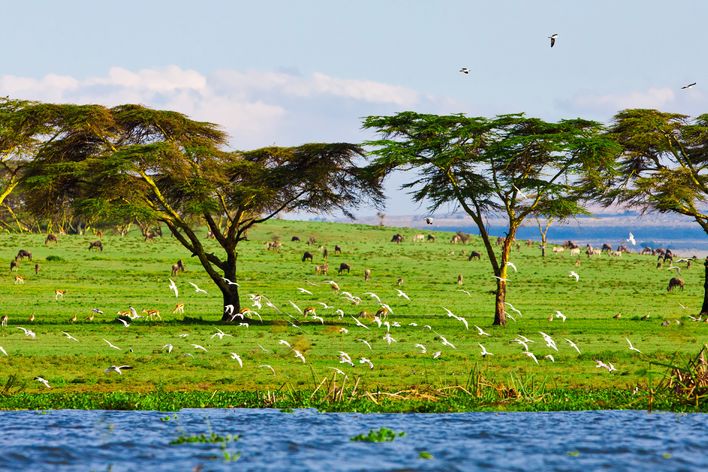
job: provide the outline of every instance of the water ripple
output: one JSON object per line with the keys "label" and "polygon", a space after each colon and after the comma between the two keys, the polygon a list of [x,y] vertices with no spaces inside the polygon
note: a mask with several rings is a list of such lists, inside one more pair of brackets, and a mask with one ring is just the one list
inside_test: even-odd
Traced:
{"label": "water ripple", "polygon": [[[3,453],[0,457],[0,470],[143,470],[157,471],[190,470],[201,465],[205,470],[230,470],[235,465],[225,460],[228,454],[241,454],[237,464],[240,469],[266,471],[310,471],[315,470],[370,471],[569,470],[704,470],[708,468],[706,449],[706,415],[612,411],[529,413],[387,414],[319,413],[313,410],[299,410],[289,413],[265,409],[200,410],[194,409],[171,414],[141,411],[80,411],[64,410],[43,412],[25,411],[0,412],[0,435],[3,439]],[[386,443],[353,442],[349,438],[381,427],[406,432],[405,436]],[[213,433],[221,436],[239,435],[241,439],[226,444],[196,443],[169,445],[178,437]],[[432,460],[421,459],[420,452],[432,454]]]}

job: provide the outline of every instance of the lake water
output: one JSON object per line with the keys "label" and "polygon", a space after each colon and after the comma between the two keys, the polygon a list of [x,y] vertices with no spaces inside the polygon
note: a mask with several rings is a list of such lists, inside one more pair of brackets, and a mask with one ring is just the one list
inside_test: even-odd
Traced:
{"label": "lake water", "polygon": [[[394,414],[319,413],[313,410],[297,410],[291,413],[265,409],[196,409],[170,413],[143,411],[0,411],[0,435],[2,447],[0,470],[19,470],[172,471],[207,470],[330,471],[426,470],[453,471],[488,470],[578,470],[687,471],[708,470],[708,415],[611,411],[530,413]],[[240,440],[228,443],[225,450],[241,456],[236,463],[226,461],[221,445],[193,443],[170,445],[177,437],[212,433],[223,436],[239,434]],[[353,442],[350,437],[383,427],[407,434],[385,443]],[[421,451],[431,454],[431,459],[420,458]]]}

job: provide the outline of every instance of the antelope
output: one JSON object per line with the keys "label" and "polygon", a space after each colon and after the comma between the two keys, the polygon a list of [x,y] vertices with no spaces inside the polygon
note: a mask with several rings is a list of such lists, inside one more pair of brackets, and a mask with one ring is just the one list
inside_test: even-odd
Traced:
{"label": "antelope", "polygon": [[181,259],[179,259],[176,263],[171,266],[171,274],[172,276],[176,276],[179,271],[184,272],[185,268]]}
{"label": "antelope", "polygon": [[58,240],[57,236],[51,233],[49,233],[46,238],[44,243],[46,247],[46,244],[47,246],[49,242],[54,242],[52,243],[58,244]]}
{"label": "antelope", "polygon": [[161,319],[160,312],[159,310],[153,309],[145,309],[141,312],[146,314],[148,318],[152,319],[153,318]]}
{"label": "antelope", "polygon": [[75,313],[72,318],[69,321],[72,323],[76,323],[78,319],[77,315]]}
{"label": "antelope", "polygon": [[318,265],[315,266],[315,274],[318,275],[327,275],[328,273],[328,265],[329,264],[325,263],[324,264]]}
{"label": "antelope", "polygon": [[304,317],[306,317],[309,315],[316,315],[316,311],[315,307],[311,306],[309,306],[304,308],[303,313]]}
{"label": "antelope", "polygon": [[55,300],[63,299],[64,296],[67,291],[68,290],[57,289],[54,291],[55,295]]}
{"label": "antelope", "polygon": [[175,306],[175,307],[172,312],[172,314],[178,314],[176,313],[183,314],[184,314],[184,303],[177,303]]}
{"label": "antelope", "polygon": [[103,249],[103,245],[101,241],[99,240],[95,240],[97,241],[90,242],[90,244],[88,250],[95,249],[97,249],[101,251],[102,253]]}
{"label": "antelope", "polygon": [[463,276],[462,274],[458,274],[457,279],[457,284],[461,286],[462,284],[463,286]]}
{"label": "antelope", "polygon": [[21,275],[16,275],[15,278],[15,284],[24,284],[25,282],[25,281],[24,277],[20,276]]}
{"label": "antelope", "polygon": [[364,274],[364,280],[367,281],[371,279],[371,270],[369,269],[365,269]]}
{"label": "antelope", "polygon": [[383,306],[376,312],[375,316],[376,316],[383,320],[387,319],[390,311],[388,307]]}
{"label": "antelope", "polygon": [[8,315],[3,315],[1,319],[0,320],[0,326],[6,327],[8,323],[9,318]]}
{"label": "antelope", "polygon": [[29,318],[28,317],[28,322],[33,323],[35,320],[35,314],[31,314]]}
{"label": "antelope", "polygon": [[334,251],[335,249],[335,255],[341,255],[342,251],[341,247],[339,245],[335,245]]}
{"label": "antelope", "polygon": [[17,271],[18,266],[18,262],[16,260],[12,260],[10,263],[10,271]]}
{"label": "antelope", "polygon": [[37,263],[35,263],[35,268],[34,266],[35,272],[36,276],[39,273],[40,269],[40,265]]}

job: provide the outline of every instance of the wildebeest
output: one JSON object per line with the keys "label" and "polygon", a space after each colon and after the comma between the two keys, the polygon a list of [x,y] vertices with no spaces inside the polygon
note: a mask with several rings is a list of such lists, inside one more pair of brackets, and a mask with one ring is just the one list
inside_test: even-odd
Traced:
{"label": "wildebeest", "polygon": [[179,259],[176,263],[171,266],[171,274],[172,276],[176,276],[179,271],[184,272],[185,268],[181,259]]}
{"label": "wildebeest", "polygon": [[305,251],[302,257],[302,262],[304,262],[308,259],[311,263],[313,260],[313,256],[310,252],[306,251]]}
{"label": "wildebeest", "polygon": [[10,263],[10,270],[12,271],[16,271],[18,266],[18,262],[16,260],[12,260]]}
{"label": "wildebeest", "polygon": [[481,254],[477,251],[471,251],[471,252],[468,258],[468,261],[470,261],[473,259],[481,260]]}
{"label": "wildebeest", "polygon": [[668,284],[667,291],[671,291],[676,287],[680,287],[682,291],[684,288],[685,283],[683,279],[676,277],[672,277],[674,278],[671,278]]}
{"label": "wildebeest", "polygon": [[650,247],[647,246],[642,249],[640,253],[642,255],[655,255],[655,254],[654,250]]}
{"label": "wildebeest", "polygon": [[342,251],[341,247],[337,245],[335,245],[334,252],[335,250],[335,255],[341,255]]}
{"label": "wildebeest", "polygon": [[605,252],[609,253],[613,250],[612,249],[611,245],[607,244],[608,243],[603,243],[601,250],[601,252]]}
{"label": "wildebeest", "polygon": [[393,242],[399,244],[404,241],[402,240],[404,239],[402,235],[398,233],[397,233],[395,234],[394,234],[391,240],[391,242]]}
{"label": "wildebeest", "polygon": [[300,238],[297,236],[292,236],[291,241],[294,242],[300,242]]}
{"label": "wildebeest", "polygon": [[346,263],[341,263],[338,269],[338,274],[342,274],[342,272],[347,271],[345,272],[350,273],[350,266]]}
{"label": "wildebeest", "polygon": [[430,242],[435,242],[436,238],[434,235],[430,234],[429,233],[426,237],[426,240]]}
{"label": "wildebeest", "polygon": [[95,249],[99,249],[97,250],[103,251],[103,245],[101,241],[99,240],[97,240],[90,243],[88,250]]}
{"label": "wildebeest", "polygon": [[562,245],[567,249],[572,249],[579,248],[579,246],[577,244],[570,240],[568,240]]}
{"label": "wildebeest", "polygon": [[32,253],[23,249],[20,249],[17,254],[15,258],[16,261],[18,261],[26,258],[30,260],[31,262],[32,258]]}
{"label": "wildebeest", "polygon": [[56,244],[58,243],[58,239],[57,236],[51,233],[50,233],[46,235],[45,242],[44,241],[45,246],[48,245],[49,242],[52,242]]}
{"label": "wildebeest", "polygon": [[322,255],[325,260],[328,258],[328,252],[327,248],[323,246],[322,249]]}

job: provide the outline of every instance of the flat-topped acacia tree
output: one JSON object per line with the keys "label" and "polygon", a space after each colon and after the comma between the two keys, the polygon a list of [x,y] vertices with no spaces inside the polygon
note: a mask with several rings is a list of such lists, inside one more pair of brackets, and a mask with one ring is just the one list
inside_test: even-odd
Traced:
{"label": "flat-topped acacia tree", "polygon": [[[241,308],[237,285],[226,282],[237,280],[237,245],[244,240],[248,229],[285,211],[331,212],[340,211],[351,217],[350,210],[365,202],[381,205],[383,197],[379,184],[357,165],[365,153],[359,145],[345,143],[317,143],[291,147],[270,147],[244,152],[226,152],[221,149],[226,140],[225,134],[214,124],[194,121],[177,112],[155,110],[136,105],[125,105],[109,108],[96,105],[48,105],[28,104],[26,112],[40,115],[46,106],[55,110],[52,126],[54,131],[39,147],[29,168],[26,182],[29,198],[28,206],[35,212],[49,214],[57,202],[69,201],[81,213],[114,218],[120,216],[164,223],[180,243],[196,257],[223,294],[223,305],[233,305],[237,311]],[[207,250],[197,229],[206,224],[223,251],[220,255]],[[225,312],[221,320],[231,319]]]}
{"label": "flat-topped acacia tree", "polygon": [[[607,132],[608,136],[620,143],[622,149],[618,154],[615,168],[605,168],[588,175],[584,183],[587,193],[606,205],[617,204],[639,208],[645,211],[655,211],[681,214],[694,220],[708,235],[708,113],[693,119],[683,114],[669,113],[651,109],[629,109],[618,112]],[[700,314],[708,316],[708,257],[705,263],[704,298]]]}
{"label": "flat-topped acacia tree", "polygon": [[[572,182],[576,175],[606,166],[616,152],[616,143],[601,134],[602,126],[596,122],[579,119],[551,123],[519,114],[504,115],[493,118],[469,117],[460,114],[444,116],[403,112],[392,116],[372,116],[365,118],[363,126],[382,134],[382,139],[368,143],[376,157],[368,170],[379,179],[395,170],[407,169],[415,172],[417,177],[402,187],[411,189],[415,200],[429,202],[431,212],[445,204],[460,205],[477,225],[496,279],[495,325],[506,325],[505,301],[507,289],[507,267],[517,229],[529,215],[540,214],[564,218],[584,211],[579,203],[582,196],[576,190]],[[496,253],[484,220],[493,215],[506,217],[507,228],[500,254]]]}

